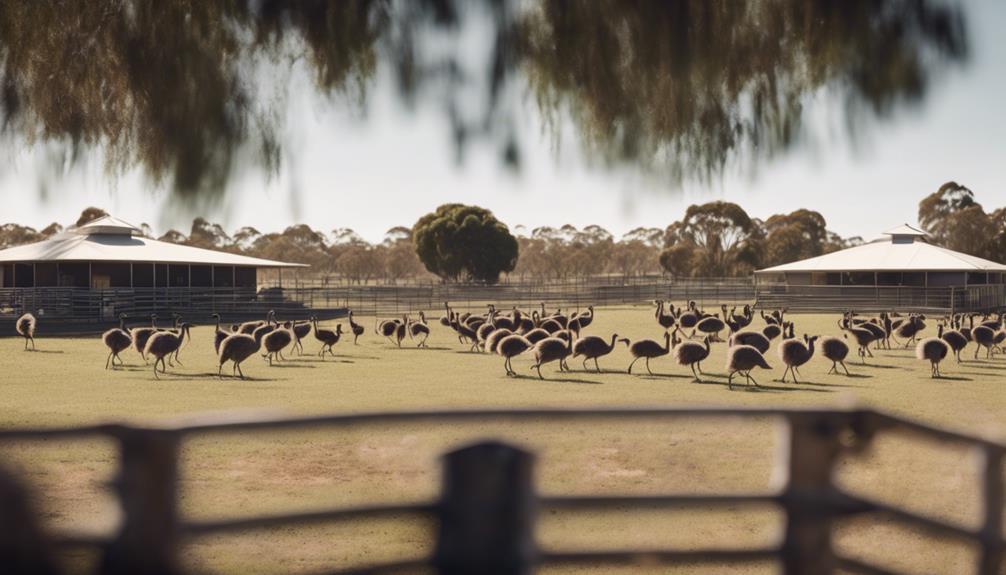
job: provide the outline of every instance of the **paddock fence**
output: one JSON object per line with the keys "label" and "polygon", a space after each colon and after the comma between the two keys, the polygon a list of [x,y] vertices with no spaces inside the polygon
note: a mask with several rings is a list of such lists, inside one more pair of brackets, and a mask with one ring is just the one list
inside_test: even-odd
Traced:
{"label": "paddock fence", "polygon": [[[179,550],[183,542],[205,536],[348,521],[363,518],[431,517],[436,525],[435,544],[430,556],[406,557],[388,563],[342,567],[326,572],[382,574],[417,570],[445,574],[529,574],[544,566],[640,566],[776,564],[787,575],[825,575],[838,572],[874,575],[899,573],[894,569],[838,553],[832,541],[832,524],[847,516],[868,516],[940,537],[964,542],[975,549],[974,574],[1001,575],[1004,568],[1004,460],[1006,445],[984,438],[966,435],[868,409],[797,410],[766,408],[658,408],[581,410],[544,409],[399,412],[198,423],[154,428],[122,425],[99,425],[86,427],[0,430],[0,444],[29,441],[55,442],[95,436],[112,439],[118,446],[118,478],[112,483],[123,517],[114,533],[85,534],[64,532],[51,536],[30,527],[41,523],[25,504],[11,504],[21,492],[9,477],[0,481],[0,524],[20,528],[0,530],[0,564],[19,559],[25,573],[49,573],[44,563],[52,548],[87,548],[100,554],[98,573],[105,575],[183,574],[185,569]],[[775,464],[786,473],[782,489],[761,493],[669,494],[640,496],[540,495],[533,484],[535,456],[519,447],[496,441],[485,441],[444,454],[440,495],[436,500],[404,504],[373,504],[295,513],[194,521],[183,518],[178,509],[180,451],[186,438],[222,433],[251,433],[326,427],[337,431],[365,425],[472,423],[490,421],[524,422],[538,420],[590,423],[632,420],[674,420],[723,417],[778,420],[786,427],[785,452]],[[980,492],[983,502],[978,526],[958,524],[844,491],[832,479],[843,456],[866,449],[878,434],[893,432],[916,434],[932,441],[968,446],[981,454]],[[739,508],[768,505],[779,509],[784,519],[781,538],[764,547],[555,549],[538,546],[535,537],[536,517],[551,510],[611,511]]]}
{"label": "paddock fence", "polygon": [[852,309],[865,312],[895,311],[902,312],[952,313],[963,312],[991,312],[1006,309],[1006,285],[991,285],[931,287],[877,286],[811,286],[759,283],[755,289],[756,306],[764,308],[787,308],[792,311],[809,312],[834,312]]}

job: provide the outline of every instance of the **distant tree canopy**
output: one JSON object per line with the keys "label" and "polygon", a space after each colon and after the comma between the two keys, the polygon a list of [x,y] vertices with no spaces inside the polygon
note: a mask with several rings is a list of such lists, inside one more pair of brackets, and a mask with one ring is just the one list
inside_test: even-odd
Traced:
{"label": "distant tree canopy", "polygon": [[[326,103],[346,102],[329,95],[350,94],[350,103],[364,102],[379,65],[387,66],[404,103],[426,96],[441,104],[459,155],[474,138],[495,140],[502,163],[518,167],[520,160],[513,110],[526,96],[512,86],[527,84],[549,127],[560,133],[559,120],[569,113],[587,152],[608,160],[663,165],[674,176],[716,177],[727,161],[745,152],[759,160],[798,143],[806,95],[826,89],[844,101],[838,110],[850,121],[863,114],[883,115],[900,103],[923,100],[934,75],[966,57],[968,45],[962,8],[940,0],[762,0],[588,1],[357,0],[284,2],[277,0],[49,0],[0,3],[0,130],[17,141],[67,143],[73,161],[81,148],[101,148],[111,174],[136,166],[196,206],[196,197],[220,194],[242,159],[250,159],[272,171],[281,161],[286,108],[284,78],[263,80],[262,74],[284,74],[285,64],[304,65]],[[431,41],[435,36],[454,38],[474,14],[488,15],[489,57],[482,63],[463,52],[467,42]],[[461,100],[474,93],[489,95],[475,106]]]}
{"label": "distant tree canopy", "polygon": [[920,202],[918,216],[919,223],[935,243],[954,250],[996,261],[1006,261],[1006,208],[999,208],[990,214],[986,213],[982,205],[976,201],[974,193],[968,188],[953,181],[941,185],[934,193],[927,196]]}
{"label": "distant tree canopy", "polygon": [[505,224],[497,220],[490,211],[479,207],[460,204],[444,204],[435,211],[420,218],[412,228],[412,235],[418,256],[428,271],[444,279],[453,280],[462,279],[496,283],[499,279],[500,274],[512,271],[517,263],[519,248],[518,243]]}

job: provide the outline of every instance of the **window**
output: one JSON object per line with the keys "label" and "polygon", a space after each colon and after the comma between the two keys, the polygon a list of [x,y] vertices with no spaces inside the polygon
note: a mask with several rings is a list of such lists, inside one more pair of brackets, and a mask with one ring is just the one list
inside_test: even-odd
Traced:
{"label": "window", "polygon": [[223,288],[233,287],[234,279],[234,267],[230,266],[214,266],[213,271],[213,283],[214,287]]}
{"label": "window", "polygon": [[967,272],[967,285],[984,285],[989,283],[989,274],[982,272]]}
{"label": "window", "polygon": [[124,263],[94,262],[91,266],[92,287],[128,288],[131,287],[131,275],[130,264]]}
{"label": "window", "polygon": [[837,272],[826,273],[826,285],[833,285],[831,286],[841,285],[842,274]]}
{"label": "window", "polygon": [[57,263],[37,263],[35,266],[35,283],[36,287],[53,287],[58,285]]}
{"label": "window", "polygon": [[257,288],[257,269],[253,267],[235,267],[235,286],[245,288]]}
{"label": "window", "polygon": [[873,272],[845,272],[842,281],[843,285],[856,286],[871,286],[875,285],[875,276]]}
{"label": "window", "polygon": [[191,287],[213,287],[213,276],[211,266],[207,265],[192,265],[190,268],[191,278]]}
{"label": "window", "polygon": [[168,268],[168,264],[155,264],[154,268],[155,274],[155,287],[168,287],[169,283],[168,281],[169,277]]}
{"label": "window", "polygon": [[906,272],[902,274],[902,286],[924,287],[926,284],[926,272]]}
{"label": "window", "polygon": [[154,287],[154,264],[150,263],[133,263],[133,287],[144,288],[150,288]]}
{"label": "window", "polygon": [[0,267],[0,287],[4,287],[6,288],[13,287],[13,264],[6,264],[1,266]]}
{"label": "window", "polygon": [[19,287],[23,288],[34,287],[34,270],[32,264],[15,264],[14,276],[15,280],[15,287]]}
{"label": "window", "polygon": [[189,265],[175,265],[173,264],[168,266],[169,287],[189,287]]}
{"label": "window", "polygon": [[76,262],[72,263],[58,263],[58,284],[62,287],[89,287],[90,283],[90,267],[88,263],[84,262]]}
{"label": "window", "polygon": [[897,286],[902,285],[902,274],[899,272],[878,272],[877,277],[877,285],[884,286]]}

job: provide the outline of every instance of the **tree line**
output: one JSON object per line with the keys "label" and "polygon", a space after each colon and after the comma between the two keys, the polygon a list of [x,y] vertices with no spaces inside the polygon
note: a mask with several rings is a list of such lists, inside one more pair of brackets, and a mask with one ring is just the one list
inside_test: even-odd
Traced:
{"label": "tree line", "polygon": [[[729,202],[717,201],[689,206],[682,218],[663,229],[639,227],[617,238],[601,225],[526,228],[519,225],[512,231],[484,208],[449,203],[422,217],[412,226],[392,226],[379,244],[367,242],[351,228],[335,228],[327,232],[300,223],[280,231],[264,233],[249,225],[228,233],[223,226],[197,216],[187,233],[173,229],[157,237],[148,224],[139,225],[143,235],[172,243],[310,265],[315,274],[328,280],[355,283],[425,280],[496,282],[503,276],[520,279],[560,280],[609,274],[626,278],[665,273],[677,277],[712,277],[745,276],[758,269],[825,254],[864,243],[861,237],[844,238],[828,229],[826,219],[817,211],[801,209],[763,219],[753,218],[740,206]],[[918,221],[933,243],[958,251],[999,262],[1006,260],[1006,206],[987,212],[968,187],[949,181],[919,203]],[[64,230],[57,222],[40,230],[13,223],[0,225],[0,248],[43,240]],[[78,226],[107,214],[99,208],[87,208],[73,225]]]}

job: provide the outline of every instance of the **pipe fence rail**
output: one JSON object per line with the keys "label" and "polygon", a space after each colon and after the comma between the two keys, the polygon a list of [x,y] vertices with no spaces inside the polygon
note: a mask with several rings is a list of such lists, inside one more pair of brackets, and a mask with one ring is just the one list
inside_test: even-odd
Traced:
{"label": "pipe fence rail", "polygon": [[[834,573],[893,574],[898,571],[835,552],[831,538],[833,522],[845,516],[868,514],[939,536],[968,542],[978,550],[974,574],[1000,575],[1006,567],[1003,525],[1004,489],[1003,467],[1006,445],[866,409],[825,409],[817,410],[708,408],[656,408],[642,409],[561,410],[555,409],[398,412],[219,422],[206,421],[177,426],[153,427],[102,425],[86,427],[0,430],[0,445],[16,441],[48,441],[97,436],[110,438],[118,444],[119,473],[114,488],[124,516],[115,534],[59,533],[54,542],[63,548],[95,548],[101,555],[99,575],[183,574],[179,552],[181,542],[200,536],[368,518],[419,515],[433,518],[437,524],[434,551],[430,556],[329,571],[333,573],[389,573],[420,568],[443,574],[527,574],[544,565],[660,565],[777,562],[785,575]],[[534,455],[517,447],[497,441],[484,441],[445,454],[441,490],[438,500],[411,504],[377,504],[295,513],[200,521],[185,520],[177,509],[179,452],[185,438],[217,433],[253,432],[324,427],[344,428],[372,424],[516,421],[671,419],[716,417],[775,418],[786,423],[788,455],[775,463],[786,470],[786,485],[776,492],[737,494],[672,494],[637,496],[540,496],[533,485]],[[983,514],[980,527],[961,525],[845,492],[831,481],[841,456],[867,448],[878,433],[894,430],[918,434],[935,441],[969,445],[984,456],[980,484]],[[768,505],[780,508],[786,520],[780,541],[764,547],[654,548],[619,548],[584,550],[542,549],[535,540],[536,517],[544,510],[595,510],[713,508]],[[0,553],[14,549],[31,558],[27,545],[45,546],[45,540],[33,542],[16,530],[0,531]],[[30,524],[32,518],[18,518],[10,506],[0,508],[0,525]]]}

